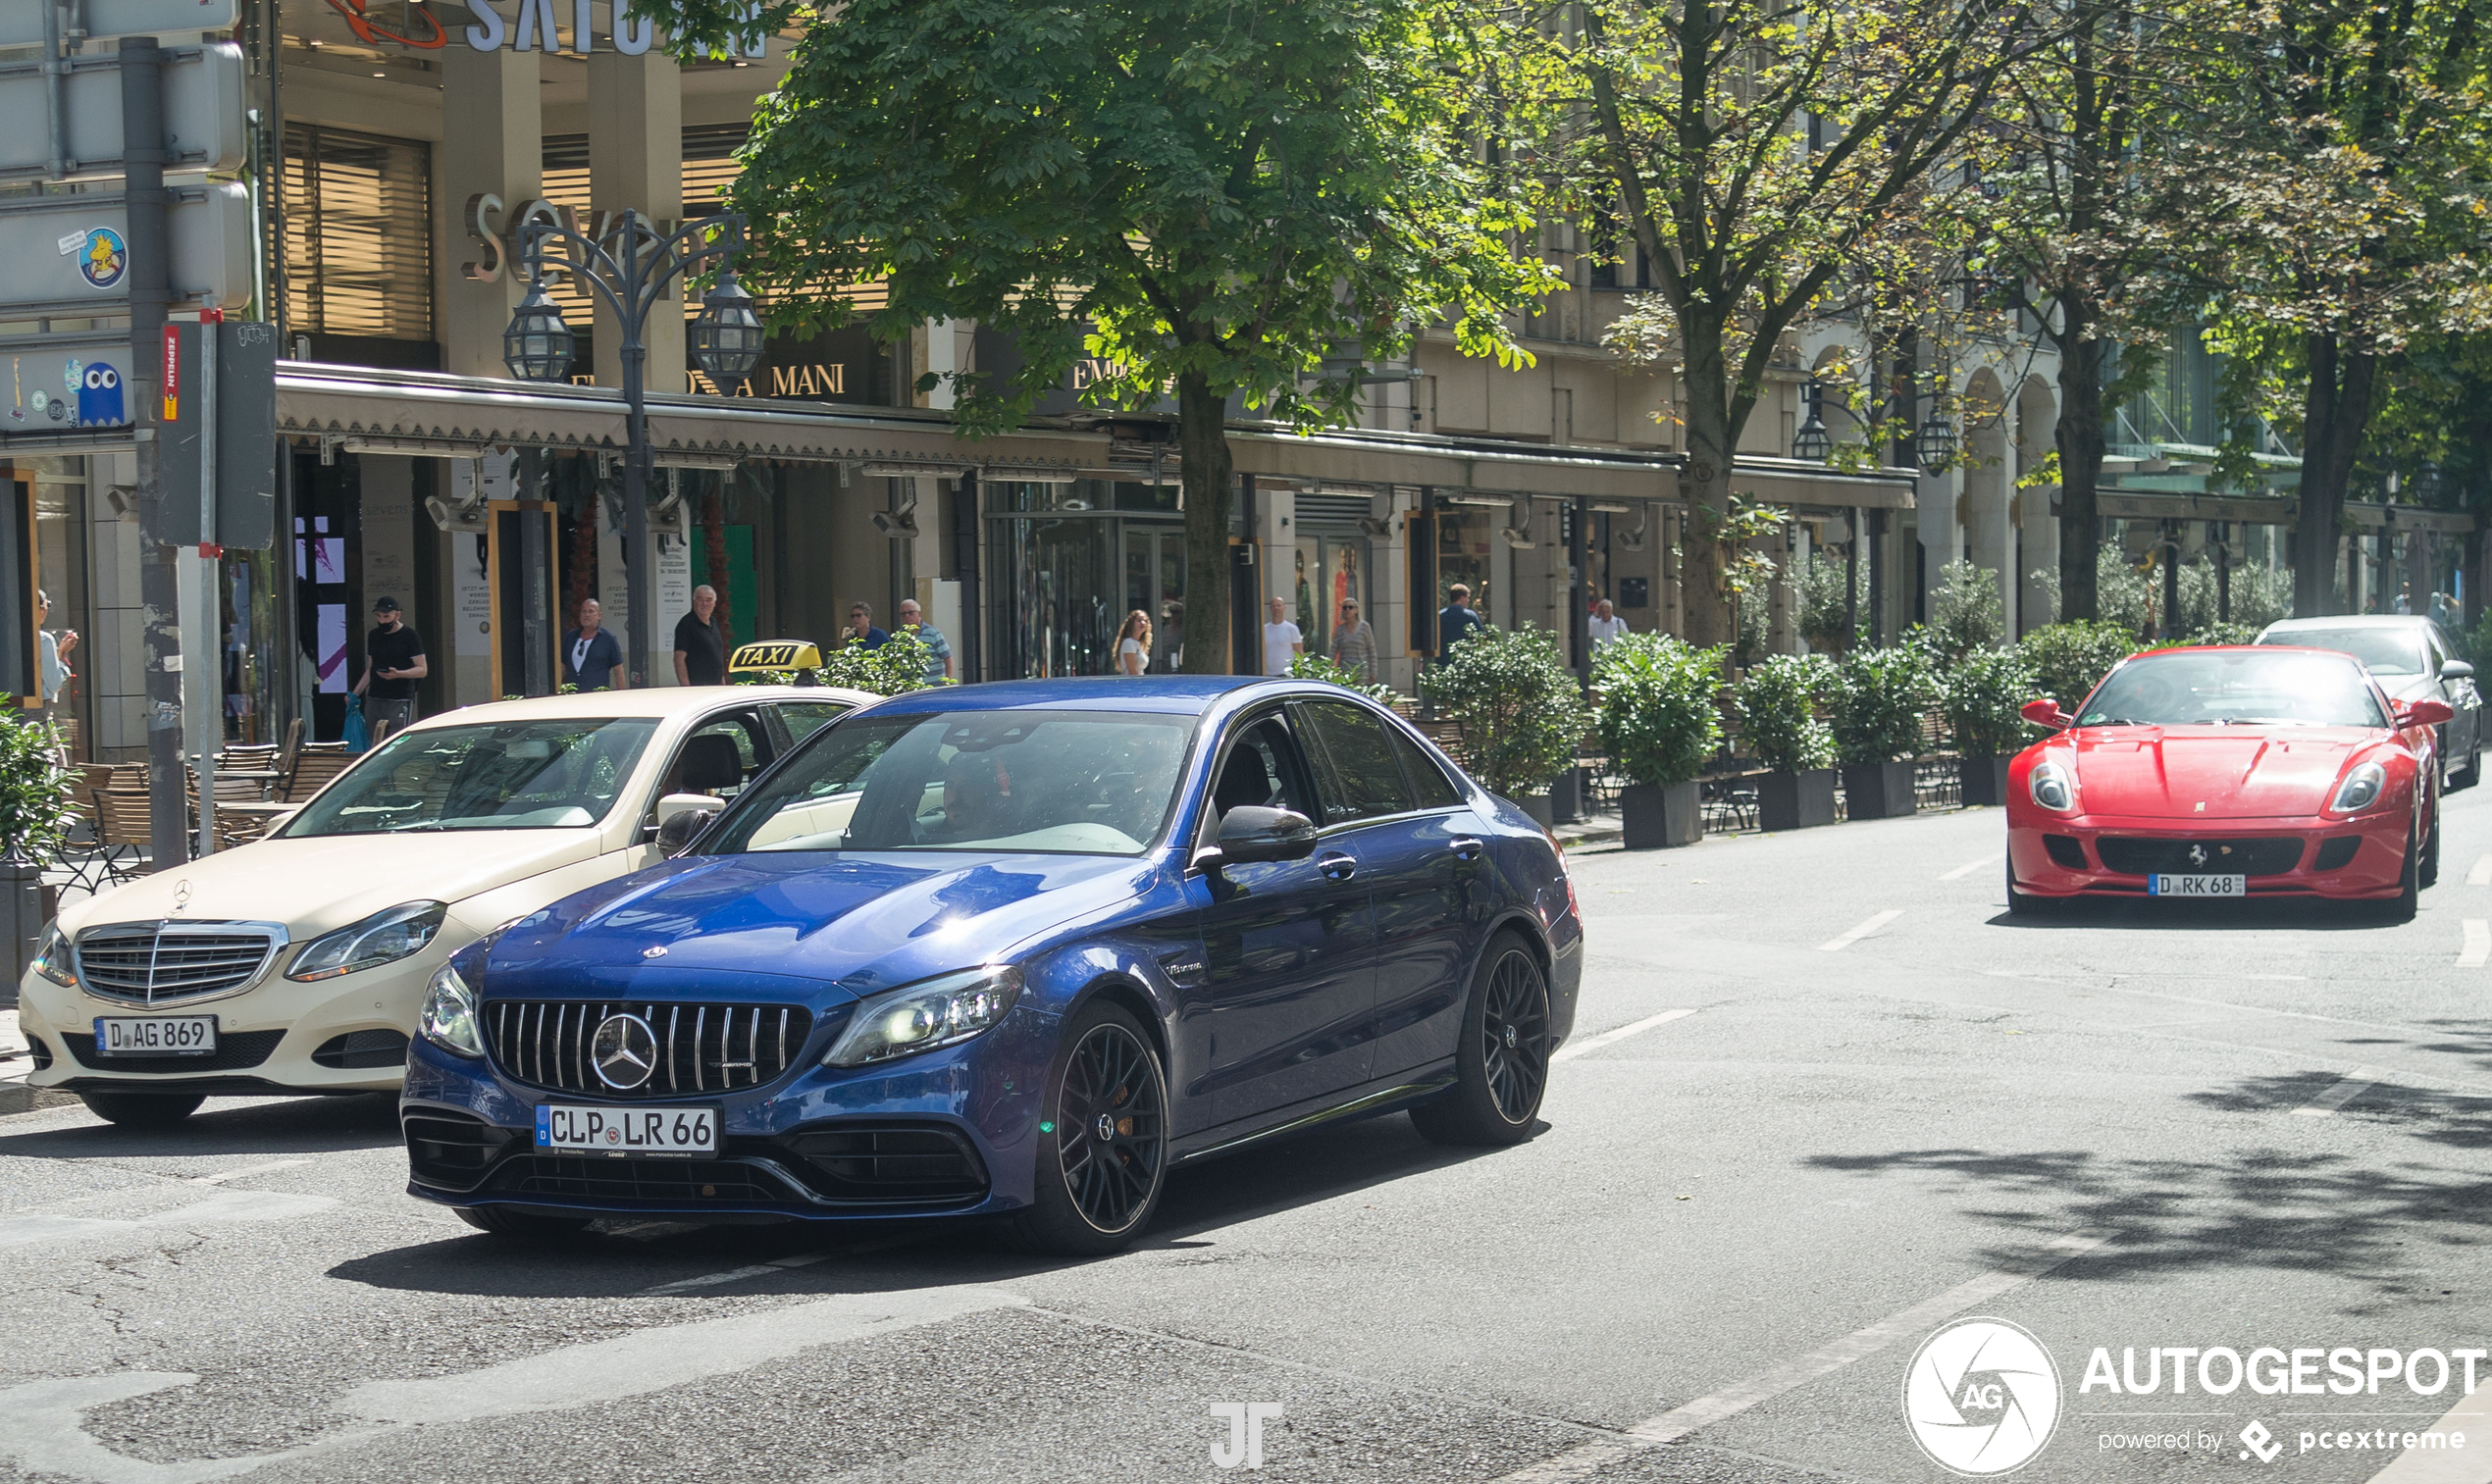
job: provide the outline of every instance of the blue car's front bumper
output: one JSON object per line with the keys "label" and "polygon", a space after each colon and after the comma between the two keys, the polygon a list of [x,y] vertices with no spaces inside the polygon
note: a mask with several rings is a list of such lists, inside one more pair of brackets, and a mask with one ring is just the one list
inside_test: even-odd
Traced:
{"label": "blue car's front bumper", "polygon": [[[411,1162],[410,1194],[454,1206],[507,1205],[583,1214],[677,1215],[704,1219],[762,1216],[830,1220],[937,1215],[971,1216],[1012,1210],[1029,1203],[1039,1100],[1052,1056],[1055,1016],[1026,1003],[990,1032],[962,1045],[861,1069],[819,1066],[819,1044],[776,1081],[709,1096],[619,1099],[545,1089],[517,1081],[488,1060],[463,1058],[417,1037],[410,1050],[400,1112]],[[546,1151],[536,1148],[537,1107],[547,1102],[634,1109],[708,1106],[720,1112],[719,1150],[714,1156],[636,1156]]]}

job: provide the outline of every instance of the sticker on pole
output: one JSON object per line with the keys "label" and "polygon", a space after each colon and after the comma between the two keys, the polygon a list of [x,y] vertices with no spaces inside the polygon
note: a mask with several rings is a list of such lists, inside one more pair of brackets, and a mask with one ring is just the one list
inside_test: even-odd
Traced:
{"label": "sticker on pole", "polygon": [[[126,274],[130,257],[124,235],[114,228],[98,226],[87,230],[77,237],[77,246],[66,250],[78,252],[78,272],[89,286],[102,291],[118,287]],[[65,236],[62,240],[65,244],[73,239]]]}

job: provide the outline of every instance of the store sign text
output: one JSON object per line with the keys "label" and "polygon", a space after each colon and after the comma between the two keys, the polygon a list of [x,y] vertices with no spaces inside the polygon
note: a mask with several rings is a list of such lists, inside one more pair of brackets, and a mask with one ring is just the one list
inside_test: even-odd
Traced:
{"label": "store sign text", "polygon": [[[571,43],[566,49],[558,29],[557,0],[518,0],[515,14],[506,18],[499,7],[508,0],[464,0],[473,22],[462,29],[463,40],[475,51],[492,52],[503,49],[588,55],[594,50],[592,0],[571,0]],[[329,0],[360,39],[370,44],[386,41],[420,49],[439,49],[448,41],[441,24],[424,12],[430,32],[408,35],[383,28],[365,14],[369,0]],[[645,55],[655,45],[657,33],[653,21],[625,13],[609,30],[607,42],[614,51],[627,55]],[[754,59],[766,57],[766,38],[758,38],[738,54]],[[747,14],[758,14],[759,2],[754,0]]]}

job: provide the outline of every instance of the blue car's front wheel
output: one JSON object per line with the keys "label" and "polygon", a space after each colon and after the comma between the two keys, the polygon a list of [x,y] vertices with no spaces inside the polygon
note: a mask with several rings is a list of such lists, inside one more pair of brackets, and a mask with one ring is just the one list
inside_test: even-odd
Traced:
{"label": "blue car's front wheel", "polygon": [[1128,1013],[1106,1001],[1095,1001],[1071,1020],[1053,1065],[1037,1146],[1032,1206],[1017,1219],[1018,1233],[1031,1247],[1080,1256],[1122,1250],[1148,1224],[1165,1183],[1168,1138],[1166,1075],[1149,1037]]}

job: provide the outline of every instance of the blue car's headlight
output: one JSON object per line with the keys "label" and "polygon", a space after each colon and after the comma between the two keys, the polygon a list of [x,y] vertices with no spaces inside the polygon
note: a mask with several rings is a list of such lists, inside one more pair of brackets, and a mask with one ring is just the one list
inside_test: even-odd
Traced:
{"label": "blue car's headlight", "polygon": [[426,1041],[464,1057],[480,1058],[485,1054],[472,993],[453,967],[446,964],[433,976],[419,1018],[419,1031]]}
{"label": "blue car's headlight", "polygon": [[947,975],[880,995],[861,1002],[823,1058],[825,1066],[854,1067],[957,1044],[979,1035],[1001,1021],[1018,1000],[1023,981],[1017,968],[987,966]]}
{"label": "blue car's headlight", "polygon": [[323,980],[395,961],[421,951],[440,932],[446,914],[446,903],[425,899],[394,906],[312,941],[296,956],[285,977],[298,981]]}

